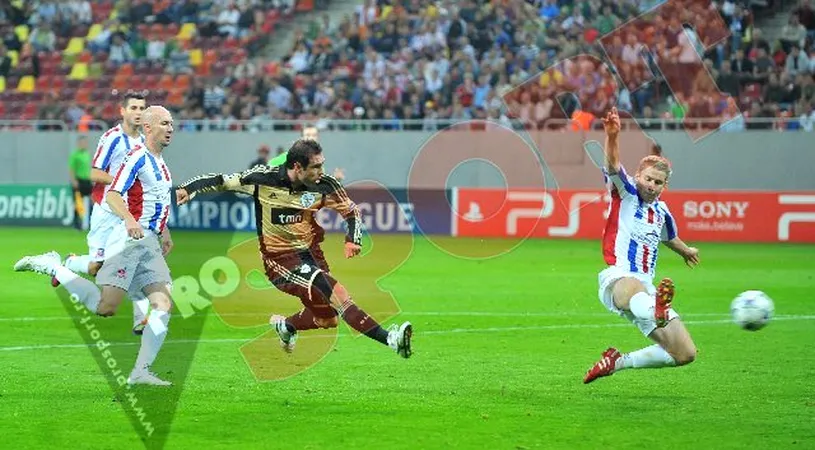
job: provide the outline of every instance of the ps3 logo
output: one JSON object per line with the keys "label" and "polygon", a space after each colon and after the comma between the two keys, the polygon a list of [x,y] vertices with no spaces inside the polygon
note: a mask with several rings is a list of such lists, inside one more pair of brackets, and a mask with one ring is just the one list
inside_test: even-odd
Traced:
{"label": "ps3 logo", "polygon": [[[554,197],[547,191],[535,192],[509,191],[506,198],[507,202],[540,202],[540,207],[514,207],[508,211],[506,219],[506,233],[510,236],[518,236],[518,224],[521,219],[542,219],[551,217],[554,212],[555,206]],[[554,237],[568,237],[575,236],[580,228],[580,217],[581,211],[586,204],[596,203],[609,200],[607,195],[595,193],[574,193],[569,199],[568,212],[568,223],[564,226],[549,226],[548,235]]]}
{"label": "ps3 logo", "polygon": [[[792,223],[808,222],[810,223],[815,222],[815,212],[797,211],[799,212],[788,212],[781,214],[778,223],[778,241],[788,241],[790,238],[790,227]],[[815,195],[806,195],[784,194],[778,196],[778,201],[780,205],[811,205],[815,206]]]}

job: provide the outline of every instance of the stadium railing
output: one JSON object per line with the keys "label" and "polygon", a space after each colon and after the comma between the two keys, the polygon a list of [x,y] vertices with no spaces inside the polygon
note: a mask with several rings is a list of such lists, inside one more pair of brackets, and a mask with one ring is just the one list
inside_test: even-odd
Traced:
{"label": "stadium railing", "polygon": [[[176,132],[226,131],[235,132],[282,131],[296,131],[307,125],[316,124],[320,129],[342,131],[436,131],[448,128],[475,131],[481,131],[511,125],[514,130],[535,129],[513,120],[509,123],[500,120],[423,119],[392,120],[374,119],[268,120],[252,120],[246,121],[232,120],[177,120],[175,126]],[[773,129],[786,132],[805,131],[802,126],[790,129],[786,126],[791,123],[799,123],[799,118],[744,118],[738,121],[729,122],[725,119],[715,118],[687,118],[683,119],[661,118],[644,119],[621,119],[622,130],[641,129],[663,131],[690,129],[715,129],[721,126],[728,131],[744,131]],[[59,120],[0,120],[0,131],[58,131],[83,132],[104,131],[115,124],[97,120],[87,122],[81,130],[75,125]],[[552,118],[545,120],[538,130],[559,131],[580,131],[573,127],[573,120]],[[602,120],[595,119],[591,126],[592,130],[603,130]]]}

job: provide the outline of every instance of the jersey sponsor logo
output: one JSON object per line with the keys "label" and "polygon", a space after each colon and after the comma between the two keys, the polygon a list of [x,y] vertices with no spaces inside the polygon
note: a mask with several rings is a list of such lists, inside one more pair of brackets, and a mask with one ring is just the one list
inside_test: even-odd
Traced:
{"label": "jersey sponsor logo", "polygon": [[305,192],[300,198],[300,203],[304,208],[308,208],[312,206],[316,201],[316,195],[310,192]]}
{"label": "jersey sponsor logo", "polygon": [[271,222],[276,225],[288,225],[302,223],[305,217],[305,212],[301,210],[289,208],[274,208],[270,210]]}

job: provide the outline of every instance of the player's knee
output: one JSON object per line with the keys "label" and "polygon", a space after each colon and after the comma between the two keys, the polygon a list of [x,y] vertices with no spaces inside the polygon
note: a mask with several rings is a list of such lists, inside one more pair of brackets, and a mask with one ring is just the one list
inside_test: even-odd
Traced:
{"label": "player's knee", "polygon": [[673,356],[675,361],[678,366],[686,365],[691,363],[696,360],[697,353],[697,349],[692,345],[687,348],[683,348],[676,352]]}
{"label": "player's knee", "polygon": [[95,277],[101,268],[102,267],[102,263],[98,262],[91,262],[88,267],[88,274],[93,277]]}
{"label": "player's knee", "polygon": [[98,307],[96,312],[98,316],[107,317],[111,317],[115,315],[116,309],[114,306],[101,303]]}
{"label": "player's knee", "polygon": [[338,319],[336,316],[329,318],[324,318],[314,317],[314,323],[320,328],[328,329],[332,328],[336,328],[338,324]]}

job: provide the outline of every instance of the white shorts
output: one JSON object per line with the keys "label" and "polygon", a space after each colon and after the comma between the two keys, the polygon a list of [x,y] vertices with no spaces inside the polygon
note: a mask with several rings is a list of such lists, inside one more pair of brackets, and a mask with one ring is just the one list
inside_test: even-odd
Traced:
{"label": "white shorts", "polygon": [[[613,287],[615,282],[622,278],[634,278],[640,280],[649,295],[656,295],[657,291],[653,283],[653,278],[643,274],[634,273],[615,266],[610,266],[599,273],[598,278],[599,287],[598,296],[602,304],[611,312],[626,318],[638,327],[638,328],[647,338],[657,327],[655,319],[644,320],[637,318],[629,311],[625,311],[618,308],[614,305],[613,296]],[[668,314],[668,319],[672,320],[680,316],[671,308]]]}
{"label": "white shorts", "polygon": [[120,218],[113,214],[103,209],[101,205],[94,205],[91,215],[90,222],[90,228],[87,237],[90,258],[96,262],[103,262],[106,258],[107,246],[110,235],[116,225],[122,222]]}
{"label": "white shorts", "polygon": [[[101,286],[106,285],[114,286],[133,293],[141,292],[146,286],[156,283],[164,283],[170,286],[172,281],[169,269],[162,253],[160,239],[156,234],[150,231],[145,231],[145,236],[139,240],[134,240],[126,237],[123,242],[114,238],[112,245],[109,239],[108,252],[108,257],[96,277],[97,284]],[[117,228],[112,231],[111,237],[121,237],[121,232]],[[123,222],[120,227],[124,229]]]}

